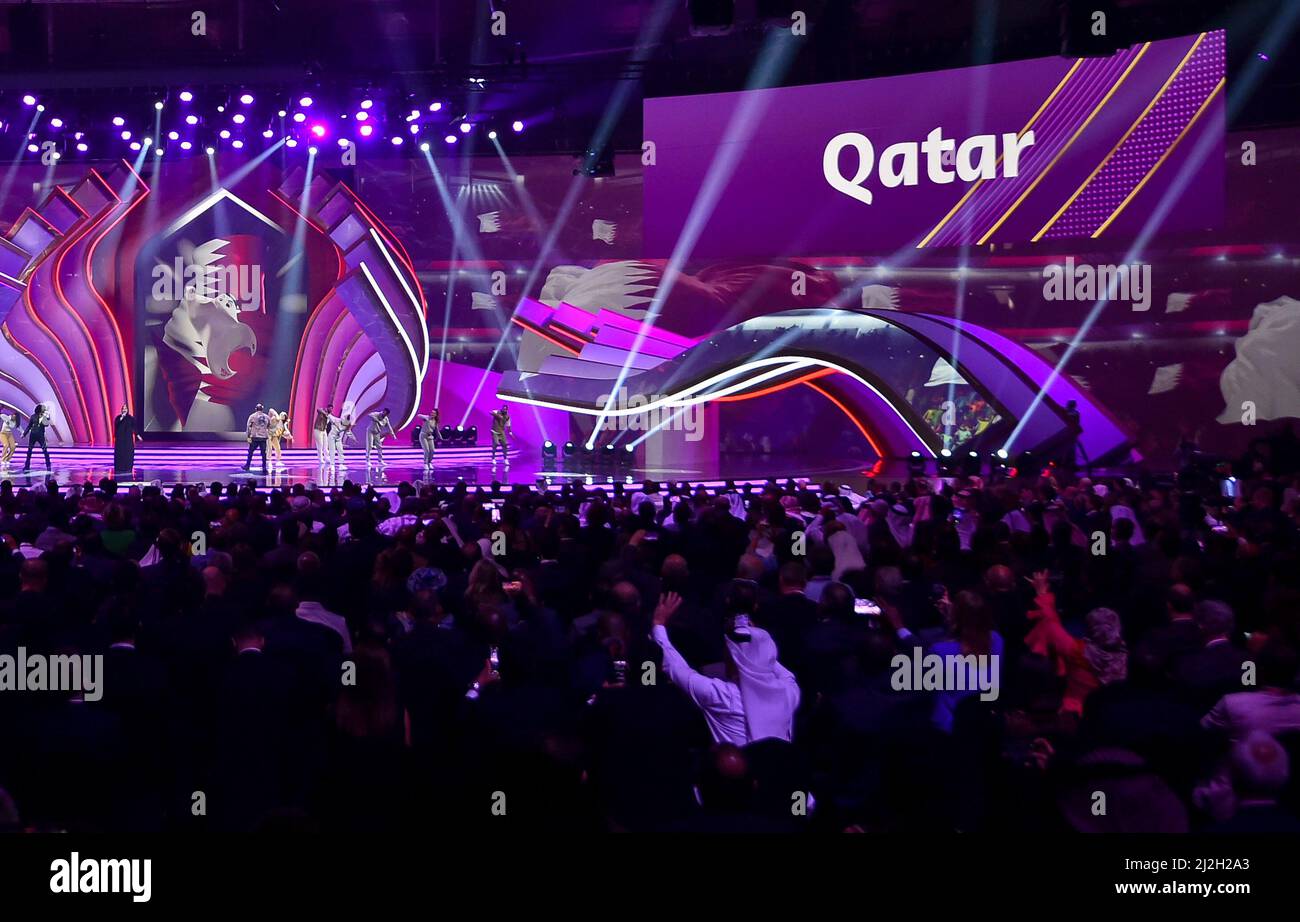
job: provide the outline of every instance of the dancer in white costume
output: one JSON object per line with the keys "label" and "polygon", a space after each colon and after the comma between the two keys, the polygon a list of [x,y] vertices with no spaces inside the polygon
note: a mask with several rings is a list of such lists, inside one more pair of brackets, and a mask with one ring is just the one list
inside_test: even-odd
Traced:
{"label": "dancer in white costume", "polygon": [[381,411],[368,414],[371,423],[366,435],[365,453],[367,470],[371,468],[371,453],[373,448],[377,456],[375,466],[382,469],[385,465],[383,455],[383,439],[386,434],[396,438],[396,433],[392,425],[389,408],[385,408]]}

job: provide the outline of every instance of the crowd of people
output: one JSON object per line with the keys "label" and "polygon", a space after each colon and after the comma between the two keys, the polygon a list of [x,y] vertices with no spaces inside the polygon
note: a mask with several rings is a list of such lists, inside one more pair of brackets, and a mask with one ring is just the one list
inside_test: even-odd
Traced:
{"label": "crowd of people", "polygon": [[[114,482],[28,489],[0,485],[0,654],[102,654],[102,694],[0,690],[0,825],[18,829],[121,830],[445,830],[500,826],[591,831],[1300,830],[1295,763],[1300,747],[1296,649],[1300,648],[1299,468],[1291,441],[1258,444],[1238,466],[1231,491],[1207,473],[1084,478],[1048,470],[835,485],[792,480],[711,490],[685,484],[480,488],[410,483],[384,494],[350,482],[326,490],[307,483],[261,493],[248,483],[119,488]],[[900,684],[898,659],[916,652],[997,659],[995,694]]]}

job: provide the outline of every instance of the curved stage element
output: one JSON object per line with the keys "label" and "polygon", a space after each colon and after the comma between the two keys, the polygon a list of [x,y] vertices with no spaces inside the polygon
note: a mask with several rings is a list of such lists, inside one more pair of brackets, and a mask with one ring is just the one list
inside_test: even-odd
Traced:
{"label": "curved stage element", "polygon": [[[685,340],[603,311],[597,315],[528,302],[520,309],[519,325],[564,343],[569,354],[549,356],[536,374],[505,373],[497,393],[504,399],[604,418],[680,408],[699,403],[749,398],[805,382],[851,415],[882,457],[936,456],[945,450],[1044,452],[1060,447],[1070,436],[1064,402],[1077,400],[1083,431],[1080,443],[1095,461],[1114,460],[1129,444],[1119,427],[1067,377],[1053,377],[1051,366],[1030,351],[984,328],[933,315],[879,310],[795,310],[753,318],[700,341]],[[625,364],[630,368],[616,393],[611,394]]]}

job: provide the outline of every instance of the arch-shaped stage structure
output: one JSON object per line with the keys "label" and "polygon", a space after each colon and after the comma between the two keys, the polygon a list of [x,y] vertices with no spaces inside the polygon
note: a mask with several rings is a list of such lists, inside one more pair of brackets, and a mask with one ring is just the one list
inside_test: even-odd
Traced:
{"label": "arch-shaped stage structure", "polygon": [[1117,424],[1066,375],[1054,375],[1052,366],[1031,350],[987,328],[937,315],[890,310],[798,309],[752,318],[697,342],[652,328],[608,310],[593,314],[563,304],[554,309],[531,300],[522,305],[515,322],[563,347],[566,352],[548,357],[536,373],[509,372],[500,378],[500,398],[599,417],[658,412],[661,417],[694,403],[744,399],[799,385],[812,387],[855,419],[882,458],[936,457],[944,450],[1051,453],[1070,439],[1066,403],[1075,400],[1080,415],[1082,447],[1094,462],[1114,461],[1127,453],[1129,441]]}

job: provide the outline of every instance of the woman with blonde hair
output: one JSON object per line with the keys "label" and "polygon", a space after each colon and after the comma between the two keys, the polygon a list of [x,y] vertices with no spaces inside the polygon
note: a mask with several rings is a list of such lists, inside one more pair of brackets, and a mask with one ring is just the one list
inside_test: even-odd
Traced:
{"label": "woman with blonde hair", "polygon": [[271,407],[269,414],[271,421],[268,442],[269,461],[271,469],[283,469],[281,440],[291,441],[292,435],[289,429],[289,417],[287,411],[278,413]]}

